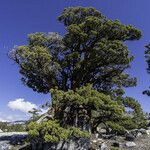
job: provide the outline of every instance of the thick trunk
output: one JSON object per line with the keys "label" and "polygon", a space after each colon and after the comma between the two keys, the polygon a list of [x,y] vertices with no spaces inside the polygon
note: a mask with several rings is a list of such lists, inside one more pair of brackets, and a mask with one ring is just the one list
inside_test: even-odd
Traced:
{"label": "thick trunk", "polygon": [[95,134],[97,130],[97,126],[95,126],[91,128],[91,133],[94,134]]}
{"label": "thick trunk", "polygon": [[44,121],[51,120],[53,119],[53,116],[49,114],[45,113],[45,114],[41,116],[41,118],[36,121],[36,122],[40,124],[41,123]]}

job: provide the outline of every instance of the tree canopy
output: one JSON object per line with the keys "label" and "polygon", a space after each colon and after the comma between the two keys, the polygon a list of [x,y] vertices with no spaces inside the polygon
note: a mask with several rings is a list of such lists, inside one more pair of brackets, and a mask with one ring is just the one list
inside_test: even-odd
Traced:
{"label": "tree canopy", "polygon": [[68,91],[66,90],[72,89],[74,90],[89,83],[93,84],[93,87],[99,91],[103,91],[107,92],[119,87],[128,87],[136,85],[136,78],[133,78],[123,71],[130,67],[130,63],[133,59],[129,52],[127,46],[123,43],[128,40],[136,40],[140,39],[141,35],[140,31],[134,27],[130,25],[124,25],[117,20],[114,21],[109,19],[104,16],[100,12],[93,8],[74,7],[70,7],[65,9],[62,14],[57,19],[64,24],[66,32],[65,36],[61,36],[57,33],[33,33],[28,36],[28,45],[20,46],[16,47],[10,54],[11,58],[19,65],[23,83],[38,92],[48,93],[50,89],[56,86],[61,90]]}
{"label": "tree canopy", "polygon": [[[126,73],[126,69],[128,69],[134,57],[130,53],[126,44],[125,41],[139,40],[141,37],[141,32],[132,25],[125,25],[117,20],[111,20],[104,16],[94,8],[90,7],[89,8],[77,7],[70,7],[65,9],[58,18],[59,22],[63,23],[66,33],[62,36],[57,33],[52,32],[47,34],[43,33],[33,33],[28,36],[28,44],[26,45],[16,47],[10,52],[10,56],[19,66],[19,70],[22,75],[22,79],[23,83],[35,91],[45,93],[50,92],[52,97],[52,120],[58,128],[56,129],[60,130],[64,127],[64,131],[73,127],[82,130],[92,130],[92,133],[96,131],[97,126],[101,123],[104,123],[108,128],[111,127],[116,132],[141,126],[144,126],[145,121],[141,107],[137,101],[129,97],[124,97],[124,88],[131,87],[136,85],[136,78]],[[34,133],[32,128],[30,125],[31,133],[32,133],[37,135],[43,131],[40,125],[34,124],[38,128]],[[134,117],[127,116],[126,111],[126,107],[132,108]],[[51,122],[42,124],[50,127]],[[57,135],[53,140],[61,138]],[[49,134],[54,131],[47,129]],[[135,125],[137,119],[139,120],[139,124]],[[47,138],[53,138],[48,136]]]}

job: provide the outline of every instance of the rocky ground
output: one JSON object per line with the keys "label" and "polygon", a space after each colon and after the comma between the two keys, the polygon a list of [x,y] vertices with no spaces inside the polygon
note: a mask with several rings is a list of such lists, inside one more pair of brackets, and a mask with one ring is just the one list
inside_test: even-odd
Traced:
{"label": "rocky ground", "polygon": [[19,150],[20,148],[21,146],[22,148],[23,141],[27,138],[28,134],[25,132],[0,132],[0,150]]}
{"label": "rocky ground", "polygon": [[[133,149],[131,150],[150,150],[150,137],[148,136],[142,136],[144,137],[140,137],[137,139],[135,141],[136,146],[131,148]],[[130,149],[128,148],[123,148],[126,149]]]}
{"label": "rocky ground", "polygon": [[150,137],[144,136],[142,137],[135,139],[137,140],[131,141],[127,141],[122,138],[123,137],[118,137],[118,140],[110,140],[112,139],[107,140],[101,139],[101,140],[99,139],[100,142],[94,144],[98,146],[95,146],[95,149],[100,150],[131,150],[129,149],[134,150],[150,150]]}
{"label": "rocky ground", "polygon": [[[98,135],[93,135],[92,139],[91,137],[90,146],[91,148],[88,150],[150,150],[150,128],[146,129],[148,130],[142,129],[138,129],[130,131],[123,136],[110,135],[106,134],[104,129],[103,128],[102,133],[96,134]],[[26,138],[28,134],[26,133],[20,132],[22,133],[16,132],[2,132],[4,133],[0,133],[0,150],[26,150],[26,146],[24,145],[23,145],[22,141]],[[65,149],[63,150],[80,150],[82,149],[78,147],[77,149],[71,149],[73,148]],[[87,150],[87,148],[85,148],[81,150]],[[43,148],[45,149],[43,150],[49,150],[47,149]],[[31,149],[33,148],[30,148],[27,150]],[[82,142],[85,143],[85,142],[86,141]],[[74,145],[70,146],[71,147]],[[44,149],[39,149],[42,150]]]}
{"label": "rocky ground", "polygon": [[123,136],[108,135],[106,136],[105,134],[101,134],[102,137],[98,137],[98,135],[97,134],[97,138],[93,138],[91,141],[91,150],[131,150],[150,150],[150,128],[147,130],[143,129],[139,129],[133,130],[127,133]]}

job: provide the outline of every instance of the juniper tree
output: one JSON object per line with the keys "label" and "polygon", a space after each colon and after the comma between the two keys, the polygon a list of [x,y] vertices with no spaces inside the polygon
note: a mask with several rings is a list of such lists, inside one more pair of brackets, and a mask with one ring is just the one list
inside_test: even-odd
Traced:
{"label": "juniper tree", "polygon": [[[72,117],[77,115],[78,118],[82,118],[90,124],[94,131],[96,126],[101,122],[113,126],[112,123],[126,118],[122,118],[125,111],[125,105],[123,98],[124,88],[131,87],[136,85],[136,78],[126,73],[126,69],[128,69],[134,57],[130,54],[127,46],[124,42],[128,41],[139,40],[141,37],[141,32],[131,25],[125,25],[117,20],[111,20],[106,17],[100,12],[93,8],[71,7],[65,9],[58,18],[59,22],[63,23],[66,33],[62,36],[57,33],[33,33],[28,36],[28,44],[14,48],[10,53],[10,57],[19,65],[19,71],[22,76],[22,82],[35,91],[48,94],[51,88],[53,112],[54,110],[54,118],[58,119],[61,126],[66,128],[68,125],[72,126],[83,127],[80,119],[76,122]],[[81,92],[84,88],[85,89],[83,93]],[[86,85],[90,83],[90,87]],[[88,94],[86,96],[84,92]],[[119,127],[122,127],[118,124]]]}

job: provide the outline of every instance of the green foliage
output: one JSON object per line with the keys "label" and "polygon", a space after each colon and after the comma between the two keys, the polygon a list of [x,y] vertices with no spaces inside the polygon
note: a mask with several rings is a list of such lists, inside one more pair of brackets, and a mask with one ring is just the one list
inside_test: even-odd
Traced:
{"label": "green foliage", "polygon": [[[131,116],[132,114],[131,118],[132,116],[132,121],[131,120],[129,117],[128,122],[130,122],[129,124],[131,124],[127,127],[131,127],[131,125],[134,129],[135,127],[138,128],[145,128],[147,126],[147,122],[144,115],[143,111],[140,104],[139,103],[139,102],[134,99],[130,97],[125,97],[127,98],[124,98],[123,102],[126,108],[127,107],[128,107],[132,109],[133,110]],[[134,123],[130,123],[132,122],[133,122]]]}
{"label": "green foliage", "polygon": [[[146,44],[145,56],[148,67],[147,68],[147,73],[150,74],[150,42],[147,46]],[[146,90],[142,92],[144,93],[142,94],[145,94],[149,96],[150,96],[150,90]]]}
{"label": "green foliage", "polygon": [[44,122],[40,124],[39,124],[35,122],[31,122],[28,126],[29,130],[29,134],[32,140],[33,138],[35,142],[40,142],[38,141],[45,142],[56,142],[60,140],[66,140],[68,138],[69,134],[68,130],[61,127],[60,126],[56,121],[47,121],[49,122]]}
{"label": "green foliage", "polygon": [[38,120],[40,116],[39,113],[42,111],[39,109],[32,108],[34,109],[28,112],[31,116],[30,120],[29,121],[29,122]]}
{"label": "green foliage", "polygon": [[7,122],[0,122],[0,128],[2,131],[13,132],[21,132],[26,131],[26,125],[18,124],[16,124],[12,125],[14,124],[10,124]]}
{"label": "green foliage", "polygon": [[[51,57],[48,52],[47,49],[39,46],[35,46],[30,49],[31,45],[30,47],[24,46],[20,46],[17,48],[16,55],[20,57],[20,60],[18,60],[20,64],[21,70],[20,68],[20,73],[25,75],[23,76],[26,76],[21,80],[25,83],[27,83],[27,85],[35,90],[38,88],[38,91],[41,92],[41,91],[45,92],[43,88],[42,87],[47,85],[46,81],[45,81],[42,79],[49,70],[46,67],[51,63],[52,63]],[[37,79],[39,84],[40,82],[41,86],[37,85],[36,81]],[[49,74],[55,74],[53,69],[53,71]],[[27,81],[29,82],[26,82],[26,78],[31,78]],[[54,68],[56,68],[55,66]]]}
{"label": "green foliage", "polygon": [[90,136],[89,132],[85,131],[83,131],[79,128],[75,127],[71,127],[69,128],[70,130],[71,135],[72,135],[78,138],[82,137],[87,138],[91,137]]}
{"label": "green foliage", "polygon": [[[80,88],[75,91],[71,90],[67,92],[62,91],[57,89],[53,89],[51,90],[51,94],[53,101],[53,107],[55,110],[55,118],[62,120],[61,123],[64,124],[80,126],[82,128],[88,124],[94,129],[92,130],[96,130],[96,128],[100,123],[105,122],[109,120],[114,120],[114,121],[123,116],[124,111],[125,111],[123,106],[117,104],[119,103],[116,102],[111,100],[110,96],[104,94],[97,91],[92,88],[92,85],[88,85]],[[60,119],[64,117],[64,120]]]}
{"label": "green foliage", "polygon": [[[139,125],[139,123],[135,122],[131,116],[126,116],[126,118],[125,116],[123,120],[119,122],[119,124],[128,130],[137,129],[135,128],[140,128]],[[143,120],[140,120],[141,123]]]}
{"label": "green foliage", "polygon": [[71,127],[65,128],[61,127],[58,121],[56,120],[50,120],[46,122],[41,122],[43,123],[39,124],[35,122],[31,122],[28,126],[28,127],[30,138],[33,142],[38,143],[42,142],[42,143],[46,142],[47,143],[52,142],[50,143],[55,143],[61,140],[64,141],[66,141],[69,137],[73,136],[78,137],[89,137],[89,133],[85,131],[81,131],[79,128]]}
{"label": "green foliage", "polygon": [[125,132],[125,128],[117,123],[116,122],[108,121],[106,123],[108,127],[112,129],[113,131],[114,132],[120,134],[124,134]]}
{"label": "green foliage", "polygon": [[110,92],[118,87],[128,87],[136,85],[136,78],[132,78],[124,72],[130,66],[130,62],[133,60],[133,56],[130,55],[127,46],[123,43],[128,40],[136,40],[140,39],[141,35],[140,31],[134,27],[130,25],[124,25],[117,20],[111,20],[102,15],[100,12],[93,8],[74,7],[70,7],[65,9],[58,19],[61,22],[66,26],[67,33],[62,37],[56,33],[50,33],[46,34],[42,33],[33,33],[28,36],[28,45],[19,46],[10,52],[10,57],[19,65],[23,83],[31,88],[35,91],[39,92],[48,93],[50,89],[56,86],[61,90],[67,91],[69,89],[75,90],[77,88],[84,86],[88,83],[93,84],[94,88],[100,91]]}
{"label": "green foliage", "polygon": [[[139,103],[132,99],[124,97],[124,87],[131,87],[136,85],[136,78],[132,77],[126,73],[126,69],[128,69],[134,57],[130,53],[125,43],[127,41],[139,40],[141,37],[141,31],[130,25],[123,25],[119,20],[111,20],[102,15],[100,12],[93,8],[73,7],[65,8],[57,20],[65,25],[66,32],[63,37],[56,33],[33,33],[28,36],[28,44],[26,45],[16,47],[10,52],[10,56],[19,66],[19,70],[22,76],[23,83],[37,92],[48,93],[50,91],[52,98],[52,105],[51,112],[54,120],[51,120],[40,124],[32,123],[29,126],[29,132],[31,136],[35,141],[48,142],[56,142],[60,140],[65,140],[72,135],[77,136],[88,136],[83,130],[90,130],[92,127],[92,133],[96,131],[97,126],[101,123],[103,123],[112,128],[114,132],[122,133],[127,129],[144,126],[144,116]],[[126,114],[126,107],[133,109],[133,117]],[[140,121],[135,127],[136,120]],[[37,112],[33,112],[34,118]]]}

